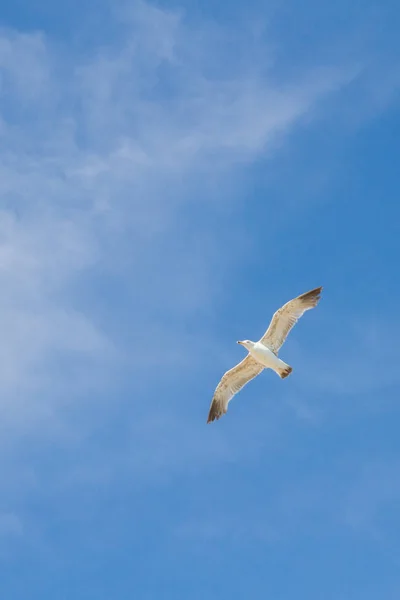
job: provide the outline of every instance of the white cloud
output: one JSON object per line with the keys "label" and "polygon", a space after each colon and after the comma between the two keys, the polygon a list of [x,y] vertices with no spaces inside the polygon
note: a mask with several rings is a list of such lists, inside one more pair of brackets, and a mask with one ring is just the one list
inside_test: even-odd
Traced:
{"label": "white cloud", "polygon": [[[238,253],[246,243],[246,232],[237,237],[233,218],[229,229],[221,227],[222,217],[228,217],[237,198],[235,187],[241,166],[255,158],[272,154],[303,117],[311,118],[315,104],[348,81],[348,71],[327,70],[304,74],[304,79],[276,81],[264,66],[273,60],[269,47],[260,42],[249,51],[245,33],[237,34],[243,55],[240,63],[216,41],[229,38],[230,33],[205,24],[195,29],[178,14],[167,12],[144,3],[137,3],[120,13],[120,36],[110,44],[85,51],[56,44],[44,35],[2,31],[0,38],[0,134],[3,142],[0,157],[0,287],[0,418],[3,429],[2,443],[11,449],[2,463],[3,488],[23,470],[12,468],[15,447],[29,443],[32,435],[61,442],[82,437],[103,418],[101,402],[115,407],[122,381],[129,383],[130,401],[135,407],[135,422],[130,429],[131,447],[84,457],[53,477],[55,486],[75,485],[77,480],[109,482],[125,469],[139,477],[163,476],[189,462],[203,464],[233,459],[230,441],[208,430],[208,450],[204,453],[203,430],[180,426],[172,416],[161,412],[157,420],[147,413],[160,404],[148,384],[156,385],[172,365],[195,371],[181,343],[196,338],[204,373],[219,349],[210,350],[209,337],[200,317],[211,310]],[[94,411],[79,420],[72,409],[73,433],[62,422],[68,407],[78,411],[89,402]],[[10,498],[31,484],[13,482]],[[265,434],[265,425],[260,425],[260,435],[247,447],[250,453]],[[156,354],[147,339],[154,337],[159,344]],[[177,410],[169,398],[166,410]]]}
{"label": "white cloud", "polygon": [[[206,406],[199,408],[199,422],[193,427],[173,396],[161,383],[174,381],[178,367],[182,394],[190,396],[194,382],[186,385],[184,377],[199,368],[184,350],[183,343],[197,339],[197,360],[205,374],[213,359],[221,361],[221,347],[210,348],[210,334],[201,318],[213,308],[239,250],[246,246],[246,234],[231,216],[241,167],[256,158],[271,156],[301,121],[312,119],[317,105],[351,79],[351,69],[318,69],[295,79],[272,74],[273,53],[264,41],[248,44],[248,32],[233,33],[205,24],[195,28],[178,15],[140,2],[119,12],[119,39],[88,51],[56,44],[44,35],[2,31],[0,38],[0,133],[3,142],[0,157],[0,288],[0,398],[1,443],[8,445],[1,462],[2,490],[11,505],[22,488],[34,495],[49,484],[49,475],[30,459],[26,448],[33,436],[80,445],[89,429],[111,421],[121,388],[127,381],[128,399],[135,415],[120,438],[130,442],[110,448],[106,442],[67,460],[67,466],[52,472],[51,487],[61,497],[67,487],[116,483],[128,473],[134,481],[167,480],[180,469],[218,469],[224,464],[279,445],[280,430],[275,426],[288,406],[271,402],[262,406],[253,424],[251,441],[247,431],[235,431],[234,441],[224,429],[205,428]],[[316,480],[303,494],[301,486],[270,499],[278,521],[261,529],[257,516],[238,532],[238,540],[258,537],[273,541],[296,530],[297,520],[315,513],[339,518],[331,481]],[[370,353],[365,351],[368,329],[360,328],[345,343],[364,350],[351,365],[342,359],[341,348],[332,348],[326,363],[310,349],[294,358],[299,385],[339,392],[363,389]],[[216,537],[228,535],[237,517],[234,510],[230,515],[217,514],[178,527],[178,535]],[[288,395],[286,403],[305,421],[320,422],[320,412],[309,402]],[[12,512],[0,516],[0,531],[24,534],[24,528]],[[238,44],[242,58],[222,48],[221,38],[229,46]],[[148,343],[149,337],[157,339],[157,352]],[[81,419],[78,411],[87,404],[90,408]],[[385,353],[376,368],[380,369],[387,357]],[[230,231],[220,225],[226,217]],[[292,359],[297,345],[291,340]]]}
{"label": "white cloud", "polygon": [[[44,382],[49,391],[54,383],[49,358],[58,352],[75,352],[88,359],[103,356],[111,342],[109,332],[91,317],[90,306],[82,307],[76,288],[78,282],[115,272],[125,280],[139,281],[143,291],[137,297],[155,309],[154,293],[163,287],[164,305],[171,308],[178,298],[189,312],[213,297],[213,276],[207,262],[211,257],[191,241],[192,248],[185,255],[169,234],[178,231],[177,211],[206,203],[195,190],[206,174],[217,182],[234,163],[265,151],[327,92],[340,86],[340,78],[326,76],[313,83],[290,82],[277,86],[254,67],[245,76],[243,66],[235,73],[233,57],[226,66],[229,77],[224,76],[225,66],[203,44],[211,30],[191,30],[177,13],[166,12],[142,2],[122,12],[120,39],[83,55],[54,44],[45,35],[3,31],[0,40],[1,93],[3,149],[0,159],[0,190],[3,202],[0,223],[1,330],[1,385],[11,397],[14,386],[29,394]],[[213,212],[212,203],[225,203],[224,193],[203,184],[202,193],[209,192],[211,203],[206,210]],[[218,253],[216,235],[204,241]],[[145,267],[153,268],[153,282],[145,281]],[[169,265],[160,259],[159,251],[169,256]],[[201,227],[198,231],[199,240],[208,234]]]}

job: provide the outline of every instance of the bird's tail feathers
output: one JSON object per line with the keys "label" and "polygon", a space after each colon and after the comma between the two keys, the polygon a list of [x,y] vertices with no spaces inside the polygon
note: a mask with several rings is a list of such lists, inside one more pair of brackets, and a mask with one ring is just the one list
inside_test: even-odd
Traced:
{"label": "bird's tail feathers", "polygon": [[283,379],[289,376],[291,373],[293,369],[292,368],[290,365],[285,364],[285,365],[281,367],[276,370],[277,374]]}

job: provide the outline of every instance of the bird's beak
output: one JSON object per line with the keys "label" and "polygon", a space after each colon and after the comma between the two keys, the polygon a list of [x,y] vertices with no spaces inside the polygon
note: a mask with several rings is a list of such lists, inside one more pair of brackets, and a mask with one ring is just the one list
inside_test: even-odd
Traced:
{"label": "bird's beak", "polygon": [[242,345],[242,342],[241,341],[237,341],[237,345],[238,344]]}

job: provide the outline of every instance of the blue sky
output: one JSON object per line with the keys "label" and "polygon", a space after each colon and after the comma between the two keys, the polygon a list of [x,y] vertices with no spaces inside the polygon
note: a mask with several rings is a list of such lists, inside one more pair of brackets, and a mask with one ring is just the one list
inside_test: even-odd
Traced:
{"label": "blue sky", "polygon": [[[398,193],[400,113],[400,9],[395,2],[374,3],[260,2],[138,2],[18,0],[1,6],[0,57],[0,284],[0,483],[0,596],[14,600],[217,599],[398,600],[400,592],[400,488],[398,302],[399,217]],[[290,335],[281,355],[295,370],[285,381],[265,372],[232,401],[226,418],[206,427],[209,402],[221,375],[244,356],[235,340],[262,335],[273,312],[287,300],[320,284],[325,289],[318,309],[306,314]]]}

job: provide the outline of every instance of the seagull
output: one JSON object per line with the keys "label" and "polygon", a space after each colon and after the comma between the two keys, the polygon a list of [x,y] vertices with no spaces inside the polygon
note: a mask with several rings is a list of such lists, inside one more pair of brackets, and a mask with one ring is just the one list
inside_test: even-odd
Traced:
{"label": "seagull", "polygon": [[304,312],[315,307],[319,303],[322,287],[318,287],[291,300],[274,313],[270,325],[261,339],[257,342],[246,340],[236,342],[248,350],[247,356],[237,365],[225,373],[215,391],[209,411],[207,423],[217,420],[227,412],[229,402],[246,384],[257,376],[266,368],[272,369],[284,380],[292,371],[292,367],[278,358],[278,352],[292,329]]}

